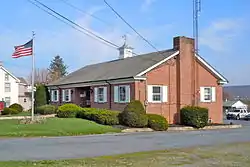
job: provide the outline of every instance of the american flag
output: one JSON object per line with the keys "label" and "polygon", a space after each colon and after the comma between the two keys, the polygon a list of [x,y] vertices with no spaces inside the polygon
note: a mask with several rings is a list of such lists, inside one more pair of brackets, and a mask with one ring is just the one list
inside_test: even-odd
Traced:
{"label": "american flag", "polygon": [[12,58],[17,58],[25,56],[29,56],[33,54],[33,39],[31,40],[25,44],[23,45],[13,47],[15,48],[15,52],[12,54]]}

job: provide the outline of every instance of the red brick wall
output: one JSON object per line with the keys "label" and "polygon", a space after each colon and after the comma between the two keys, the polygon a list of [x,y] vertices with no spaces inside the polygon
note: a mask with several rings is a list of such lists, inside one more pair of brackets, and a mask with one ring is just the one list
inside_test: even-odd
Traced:
{"label": "red brick wall", "polygon": [[[217,79],[209,72],[203,67],[195,61],[194,57],[194,40],[189,38],[180,37],[174,39],[174,48],[179,49],[180,55],[164,64],[154,69],[147,73],[147,81],[140,82],[140,81],[135,82],[135,98],[139,100],[144,103],[147,98],[146,85],[164,85],[168,86],[168,102],[162,103],[149,103],[146,107],[147,113],[153,113],[162,115],[171,123],[179,123],[180,119],[179,116],[179,112],[182,107],[186,105],[196,104],[209,108],[209,115],[214,122],[220,123],[222,120],[222,87],[217,85]],[[200,103],[199,94],[195,94],[197,93],[201,86],[215,86],[217,92],[216,98],[216,102],[212,103]]]}
{"label": "red brick wall", "polygon": [[198,79],[199,83],[199,87],[205,87],[207,86],[212,87],[216,87],[216,100],[217,101],[208,103],[209,102],[199,102],[199,105],[203,107],[207,107],[209,110],[209,116],[212,120],[213,122],[218,123],[222,123],[223,119],[223,110],[222,106],[223,102],[222,93],[223,95],[222,86],[218,85],[217,83],[217,79],[207,70],[200,64],[198,66],[199,75]]}

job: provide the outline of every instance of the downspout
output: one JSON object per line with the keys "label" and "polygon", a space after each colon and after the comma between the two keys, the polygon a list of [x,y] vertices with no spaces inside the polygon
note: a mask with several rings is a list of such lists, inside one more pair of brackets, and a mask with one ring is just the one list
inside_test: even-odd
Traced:
{"label": "downspout", "polygon": [[112,95],[111,90],[111,83],[110,82],[106,80],[105,82],[108,83],[109,87],[109,109],[111,110],[112,105],[111,100],[111,93]]}

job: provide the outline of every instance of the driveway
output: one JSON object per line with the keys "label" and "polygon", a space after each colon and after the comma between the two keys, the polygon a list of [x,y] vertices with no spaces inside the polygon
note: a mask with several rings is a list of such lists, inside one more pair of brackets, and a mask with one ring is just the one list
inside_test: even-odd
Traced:
{"label": "driveway", "polygon": [[180,148],[196,146],[222,144],[234,142],[243,142],[250,141],[250,122],[244,122],[246,125],[239,129],[233,129],[198,131],[176,132],[151,132],[131,134],[103,135],[89,136],[67,137],[42,138],[18,139],[0,139],[0,161],[13,160],[38,160],[63,159],[78,158],[98,156],[118,154],[128,153],[141,151],[158,150],[173,148]]}

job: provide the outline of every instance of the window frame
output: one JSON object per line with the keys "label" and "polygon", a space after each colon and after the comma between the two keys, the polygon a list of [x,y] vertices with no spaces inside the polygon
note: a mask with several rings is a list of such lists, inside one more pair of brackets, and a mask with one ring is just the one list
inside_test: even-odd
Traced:
{"label": "window frame", "polygon": [[[5,97],[4,100],[7,108],[8,107],[11,105],[11,97]],[[8,103],[10,104],[7,104],[7,100],[5,99],[9,98]]]}
{"label": "window frame", "polygon": [[[5,82],[4,85],[4,90],[6,93],[11,92],[11,83],[9,82]],[[6,84],[9,84],[9,87],[6,87]],[[6,88],[9,88],[9,90],[8,92]]]}
{"label": "window frame", "polygon": [[[163,87],[160,85],[152,85],[152,93],[151,91],[152,95],[152,102],[155,103],[161,103],[163,100],[163,90],[162,92]],[[154,88],[159,88],[160,90],[159,94],[158,92],[156,93],[154,93]],[[160,100],[154,100],[154,96],[160,96]]]}
{"label": "window frame", "polygon": [[[71,100],[70,95],[71,97],[71,90],[69,89],[65,89],[64,92],[64,99],[63,97],[65,103],[66,102],[70,102]],[[67,92],[67,93],[66,94],[66,92]]]}
{"label": "window frame", "polygon": [[[118,99],[119,103],[126,103],[127,102],[126,99],[127,99],[126,94],[127,96],[126,87],[128,85],[119,85],[118,88]],[[124,94],[124,100],[121,100],[121,92],[120,91],[122,87],[125,91]]]}
{"label": "window frame", "polygon": [[[97,102],[100,103],[104,103],[105,101],[105,94],[104,96],[105,90],[104,91],[105,87],[97,87]],[[102,90],[102,94],[98,91]],[[102,97],[102,100],[100,100],[101,98],[99,97]]]}
{"label": "window frame", "polygon": [[[51,92],[52,96],[51,94],[52,98],[51,101],[54,102],[58,102],[59,100],[58,95],[59,97],[59,91],[57,90],[51,90]],[[55,96],[55,95],[56,95],[57,96]],[[55,98],[56,97],[56,100]]]}
{"label": "window frame", "polygon": [[5,81],[9,81],[9,74],[7,73],[5,73]]}
{"label": "window frame", "polygon": [[[213,91],[212,93],[212,87],[205,87],[203,88],[204,90],[204,96],[203,94],[204,97],[203,98],[205,102],[211,102],[212,100],[212,95]],[[206,97],[206,96],[210,97],[208,100]],[[210,90],[209,91],[207,94],[206,90]]]}

